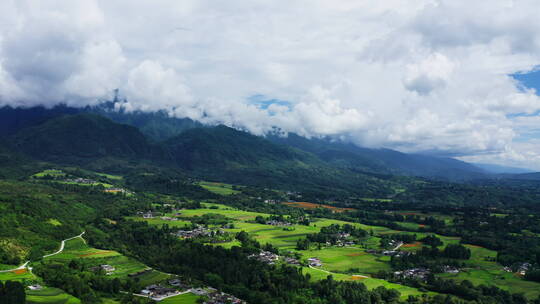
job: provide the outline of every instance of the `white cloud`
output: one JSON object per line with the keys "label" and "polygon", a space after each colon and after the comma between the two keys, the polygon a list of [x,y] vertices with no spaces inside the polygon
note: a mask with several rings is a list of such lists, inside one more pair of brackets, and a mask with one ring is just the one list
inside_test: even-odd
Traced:
{"label": "white cloud", "polygon": [[[363,145],[395,148],[405,151],[434,151],[501,162],[514,160],[522,165],[540,169],[540,161],[529,153],[536,145],[530,134],[535,127],[532,118],[526,123],[510,114],[526,113],[533,116],[540,108],[540,100],[534,90],[522,90],[508,74],[530,70],[540,63],[540,23],[536,1],[493,0],[488,3],[459,0],[365,1],[293,0],[284,5],[276,2],[235,0],[224,2],[187,0],[183,1],[159,0],[148,2],[90,0],[81,2],[62,0],[34,2],[22,0],[9,0],[0,2],[0,104],[29,105],[65,102],[75,105],[93,103],[118,86],[129,101],[124,108],[146,110],[167,109],[170,113],[212,123],[223,123],[262,134],[276,126],[308,136],[327,135],[343,136]],[[249,97],[258,94],[291,102],[291,106],[272,105],[265,110],[249,103]]]}
{"label": "white cloud", "polygon": [[435,53],[418,63],[414,64],[408,64],[406,68],[406,75],[404,80],[404,84],[407,89],[416,92],[421,95],[426,95],[434,90],[445,86],[454,68],[452,62],[445,56],[439,53]]}
{"label": "white cloud", "polygon": [[184,84],[185,80],[172,68],[165,68],[161,63],[149,60],[145,60],[135,67],[129,73],[125,89],[129,102],[137,105],[137,109],[145,111],[156,111],[162,109],[172,109],[184,106],[192,106],[194,101],[189,88]]}

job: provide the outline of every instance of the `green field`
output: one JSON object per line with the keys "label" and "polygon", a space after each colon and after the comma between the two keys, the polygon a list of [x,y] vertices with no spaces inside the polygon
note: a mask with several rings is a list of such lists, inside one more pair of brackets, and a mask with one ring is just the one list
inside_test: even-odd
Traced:
{"label": "green field", "polygon": [[[356,281],[365,284],[368,289],[373,289],[382,286],[389,288],[394,289],[400,292],[402,300],[406,299],[409,295],[420,295],[424,293],[415,288],[403,285],[392,283],[381,279],[371,278],[353,278],[353,276],[339,273],[329,273],[316,269],[305,267],[303,267],[302,270],[304,274],[309,274],[313,280],[319,280],[326,279],[331,274],[334,280],[347,281]],[[425,293],[428,294],[434,294],[436,293],[430,292]]]}
{"label": "green field", "polygon": [[55,169],[47,169],[33,175],[31,176],[37,178],[42,178],[46,176],[50,176],[54,178],[66,177],[65,176],[67,175],[63,171]]}
{"label": "green field", "polygon": [[486,285],[494,285],[502,289],[514,292],[515,293],[521,293],[530,298],[537,298],[540,294],[540,284],[535,282],[525,280],[513,273],[507,272],[503,270],[501,265],[489,260],[496,257],[496,252],[485,248],[471,245],[465,245],[472,250],[472,255],[470,260],[465,262],[470,266],[457,274],[441,274],[440,277],[457,279],[459,281],[464,280],[468,280],[477,285],[483,284]]}
{"label": "green field", "polygon": [[[286,228],[254,223],[252,222],[256,216],[270,216],[267,214],[238,210],[224,205],[214,204],[206,204],[204,209],[182,210],[182,217],[186,218],[186,221],[171,222],[158,219],[152,219],[148,220],[140,218],[136,220],[144,220],[154,225],[168,224],[172,226],[180,226],[187,222],[187,218],[198,216],[208,213],[219,213],[233,220],[234,228],[226,230],[232,232],[246,231],[262,244],[269,243],[283,251],[300,252],[305,260],[310,257],[318,257],[323,263],[322,269],[313,269],[304,267],[304,272],[309,273],[313,279],[322,279],[328,276],[329,272],[338,280],[353,280],[351,275],[356,274],[371,276],[381,270],[390,270],[389,257],[382,257],[367,253],[365,249],[380,249],[379,244],[380,238],[376,235],[395,234],[415,234],[418,240],[433,233],[408,232],[395,230],[379,226],[373,226],[356,223],[347,223],[368,231],[373,231],[374,236],[366,238],[361,244],[350,247],[327,247],[320,250],[314,249],[299,251],[295,249],[297,240],[304,237],[308,234],[319,232],[321,227],[333,224],[346,224],[347,222],[329,219],[317,219],[308,226],[300,225],[294,225]],[[471,260],[467,261],[470,267],[455,275],[445,274],[440,276],[462,280],[467,279],[476,284],[492,284],[504,289],[523,293],[529,297],[537,297],[540,293],[540,284],[523,280],[511,273],[504,272],[501,265],[491,261],[486,261],[486,257],[494,257],[496,253],[487,249],[469,245],[473,254]],[[422,294],[416,289],[371,278],[360,278],[370,289],[379,286],[385,286],[397,289],[404,295],[415,294]],[[455,244],[460,242],[460,238],[444,236],[435,234],[443,243],[440,249],[449,244]],[[401,250],[414,251],[421,249],[422,245],[419,241],[415,243],[402,245]],[[228,248],[240,245],[238,241],[233,241],[228,243],[212,244]],[[410,228],[419,228],[417,223],[399,223]],[[219,209],[209,209],[210,205],[217,207]],[[450,221],[450,217],[444,219]]]}
{"label": "green field", "polygon": [[1,272],[0,275],[0,281],[7,281],[9,280],[14,281],[33,280],[37,278],[32,274],[32,273],[25,269],[26,270],[21,270],[9,272]]}
{"label": "green field", "polygon": [[381,202],[388,203],[392,202],[392,199],[384,198],[369,198],[363,197],[365,198],[359,198],[362,200],[368,202]]}
{"label": "green field", "polygon": [[[390,267],[389,262],[390,258],[386,256],[379,257],[365,252],[365,250],[355,247],[330,247],[319,250],[312,250],[300,251],[305,258],[314,257],[319,258],[323,264],[322,269],[333,272],[346,272],[349,274],[356,274],[369,275],[374,274],[381,270],[389,271]],[[350,269],[358,269],[354,271],[350,271]]]}
{"label": "green field", "polygon": [[199,296],[191,293],[188,293],[184,294],[168,298],[161,301],[160,302],[160,303],[165,304],[196,304],[198,299],[200,298]]}
{"label": "green field", "polygon": [[127,218],[132,220],[139,221],[145,221],[152,225],[158,226],[167,225],[170,227],[178,227],[180,228],[186,226],[191,226],[191,222],[190,221],[180,220],[174,221],[162,220],[162,219],[158,217],[150,219],[145,219],[141,217],[129,217]]}
{"label": "green field", "polygon": [[103,177],[104,177],[111,180],[115,180],[119,181],[123,179],[123,177],[118,175],[114,175],[102,173],[98,173],[96,172],[95,174],[100,176]]}
{"label": "green field", "polygon": [[113,186],[112,184],[100,182],[95,182],[90,184],[80,183],[68,181],[55,181],[62,184],[76,185],[83,186],[91,187],[90,186],[94,187],[95,186],[102,186],[105,188],[112,188]]}
{"label": "green field", "polygon": [[[64,250],[62,253],[46,258],[48,260],[52,260],[60,262],[67,262],[73,259],[89,259],[93,264],[98,265],[108,264],[114,267],[115,271],[111,273],[111,277],[125,278],[130,274],[136,273],[150,268],[134,259],[125,256],[115,251],[97,249],[89,246],[86,243],[82,238],[76,238],[66,242]],[[137,277],[143,284],[148,285],[167,279],[170,275],[154,270],[151,270]]]}
{"label": "green field", "polygon": [[37,291],[33,291],[29,290],[26,292],[27,296],[27,303],[30,304],[76,304],[81,303],[80,300],[72,296],[57,288],[52,288],[46,287],[41,290]]}
{"label": "green field", "polygon": [[0,264],[0,271],[3,270],[13,269],[18,267],[18,265],[12,265]]}
{"label": "green field", "polygon": [[65,242],[64,251],[59,254],[45,258],[47,260],[64,261],[68,261],[73,259],[82,258],[98,258],[116,256],[121,255],[114,251],[96,249],[88,246],[85,241],[81,238],[76,238]]}
{"label": "green field", "polygon": [[61,222],[56,219],[50,218],[52,219],[50,219],[46,222],[54,226],[61,226],[62,224]]}
{"label": "green field", "polygon": [[211,192],[222,195],[229,195],[239,193],[239,191],[232,189],[233,185],[229,184],[213,182],[209,182],[203,181],[198,183],[200,186]]}
{"label": "green field", "polygon": [[[262,244],[269,243],[283,251],[295,251],[301,253],[304,258],[317,257],[323,261],[322,269],[303,268],[304,273],[309,273],[314,280],[324,279],[330,274],[337,280],[353,280],[352,274],[370,275],[380,270],[389,270],[388,257],[379,257],[365,252],[365,248],[378,248],[379,237],[368,237],[363,244],[364,248],[356,247],[331,247],[318,250],[299,251],[295,249],[297,240],[304,237],[308,234],[320,232],[320,228],[333,224],[344,224],[349,222],[327,219],[318,219],[308,226],[302,225],[293,225],[286,228],[250,222],[254,220],[256,216],[270,216],[268,214],[238,210],[224,205],[214,204],[219,209],[209,209],[210,204],[206,204],[206,208],[198,209],[182,210],[182,217],[187,218],[195,216],[200,216],[207,213],[218,213],[234,220],[234,228],[225,230],[232,232],[246,231]],[[383,280],[371,278],[360,278],[370,288],[381,286],[391,287],[400,291],[403,299],[410,295],[418,295],[423,293],[417,289],[397,284],[393,284]],[[349,223],[368,231],[372,230],[375,233],[397,233],[399,232],[383,227],[371,226],[355,223]],[[226,248],[240,245],[238,241],[233,241],[228,243],[212,244],[216,246],[222,246]],[[140,220],[144,220],[154,225],[160,225],[164,224],[161,220],[137,218]],[[360,273],[348,273],[353,268]]]}

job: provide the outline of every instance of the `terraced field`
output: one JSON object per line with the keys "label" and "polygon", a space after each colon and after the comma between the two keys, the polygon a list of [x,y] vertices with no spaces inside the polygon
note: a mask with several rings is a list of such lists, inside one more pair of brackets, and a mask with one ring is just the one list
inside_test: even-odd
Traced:
{"label": "terraced field", "polygon": [[78,304],[82,302],[80,300],[66,293],[60,289],[46,287],[41,290],[35,291],[26,291],[27,297],[27,304]]}

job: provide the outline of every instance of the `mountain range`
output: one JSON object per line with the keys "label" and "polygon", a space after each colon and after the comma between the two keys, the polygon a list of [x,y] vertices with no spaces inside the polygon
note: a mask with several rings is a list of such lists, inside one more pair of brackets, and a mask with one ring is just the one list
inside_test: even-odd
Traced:
{"label": "mountain range", "polygon": [[109,169],[122,167],[119,162],[132,164],[143,163],[161,167],[173,167],[194,176],[211,180],[285,188],[296,187],[315,189],[322,192],[330,189],[341,189],[367,195],[391,195],[409,176],[411,182],[418,178],[457,182],[491,179],[516,179],[539,180],[540,174],[531,173],[519,174],[494,174],[484,168],[455,159],[416,154],[409,154],[387,149],[370,149],[326,138],[307,138],[294,134],[286,136],[270,135],[262,137],[224,126],[206,126],[192,120],[169,117],[165,112],[126,112],[114,110],[114,104],[108,102],[95,107],[77,108],[59,106],[49,109],[39,107],[26,109],[5,107],[0,109],[0,134],[3,139],[0,143],[3,147],[0,151],[0,161],[8,157],[7,150],[19,158],[26,157],[47,162],[88,166],[104,166]]}

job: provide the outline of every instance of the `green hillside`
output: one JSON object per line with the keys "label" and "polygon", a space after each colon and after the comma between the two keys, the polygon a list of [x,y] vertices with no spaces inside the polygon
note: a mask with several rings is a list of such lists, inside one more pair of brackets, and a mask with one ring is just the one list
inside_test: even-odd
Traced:
{"label": "green hillside", "polygon": [[345,191],[370,196],[385,196],[394,194],[394,188],[398,185],[394,181],[364,174],[329,165],[313,154],[288,146],[274,143],[264,138],[223,126],[210,128],[196,128],[188,130],[164,143],[165,148],[178,166],[192,172],[197,175],[209,179],[241,184],[264,186],[270,185],[277,188],[296,190],[304,190],[308,189],[321,193],[332,190],[335,196],[341,191]]}
{"label": "green hillside", "polygon": [[100,116],[85,114],[69,115],[49,120],[42,124],[21,130],[13,139],[15,147],[28,155],[44,160],[66,163],[84,163],[94,159],[105,157],[118,157],[126,159],[140,159],[152,156],[153,148],[136,128],[130,126],[118,124]]}

